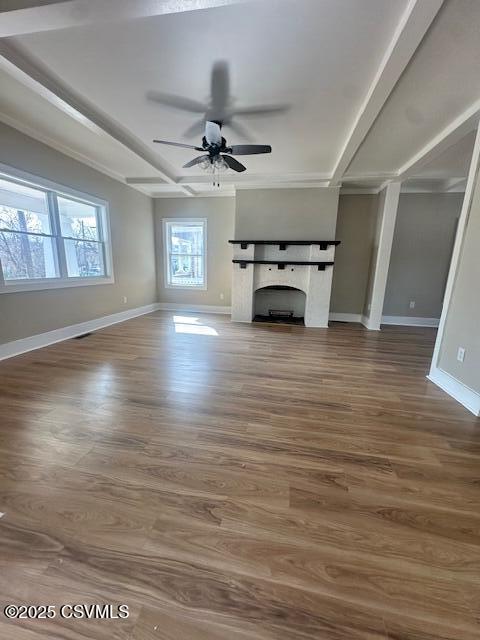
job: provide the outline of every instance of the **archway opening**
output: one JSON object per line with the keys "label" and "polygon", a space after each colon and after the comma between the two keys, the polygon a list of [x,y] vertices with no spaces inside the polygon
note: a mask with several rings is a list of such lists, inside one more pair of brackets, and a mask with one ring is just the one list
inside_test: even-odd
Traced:
{"label": "archway opening", "polygon": [[254,321],[259,322],[280,323],[304,325],[306,297],[305,293],[297,288],[281,285],[273,285],[260,288],[255,292],[254,307]]}

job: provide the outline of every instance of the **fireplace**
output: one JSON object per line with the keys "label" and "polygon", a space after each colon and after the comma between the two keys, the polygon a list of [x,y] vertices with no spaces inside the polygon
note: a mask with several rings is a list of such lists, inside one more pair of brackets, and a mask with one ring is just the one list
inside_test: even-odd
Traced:
{"label": "fireplace", "polygon": [[292,318],[300,318],[303,310],[304,324],[308,327],[328,327],[328,320],[335,248],[339,241],[273,240],[234,240],[229,242],[234,245],[232,300],[232,320],[240,322],[252,322],[256,316],[268,316],[270,311],[293,312]]}
{"label": "fireplace", "polygon": [[305,313],[306,296],[305,292],[293,287],[284,285],[270,285],[256,290],[254,296],[254,321],[259,322],[265,322],[295,324],[303,325]]}

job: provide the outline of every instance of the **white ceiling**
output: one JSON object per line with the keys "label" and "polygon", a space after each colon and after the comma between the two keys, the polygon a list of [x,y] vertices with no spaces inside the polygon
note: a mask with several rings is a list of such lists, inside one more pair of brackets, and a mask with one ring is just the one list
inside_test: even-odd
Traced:
{"label": "white ceiling", "polygon": [[476,0],[449,0],[444,5],[432,27],[386,103],[380,115],[352,163],[350,169],[351,173],[364,172],[394,171],[403,165],[433,137],[480,97],[480,2]]}
{"label": "white ceiling", "polygon": [[476,132],[472,131],[457,142],[437,155],[430,161],[417,170],[415,175],[422,178],[435,179],[449,179],[462,177],[466,177],[468,172],[472,155]]}
{"label": "white ceiling", "polygon": [[[480,2],[476,0],[447,0],[438,12],[442,0],[262,0],[208,0],[195,4],[212,8],[165,14],[167,3],[144,1],[144,17],[132,17],[131,0],[118,0],[117,11],[109,16],[107,0],[95,0],[87,14],[78,11],[79,0],[56,3],[31,1],[23,4],[32,8],[0,14],[0,33],[14,33],[14,37],[0,39],[0,119],[146,192],[156,195],[204,195],[212,191],[209,175],[196,168],[182,170],[182,165],[196,155],[196,151],[156,146],[153,137],[198,144],[200,139],[186,139],[183,134],[199,117],[148,101],[147,94],[151,89],[208,102],[211,70],[215,62],[223,59],[229,66],[231,95],[235,105],[288,104],[288,111],[271,116],[239,117],[235,120],[250,132],[253,142],[272,144],[273,154],[241,158],[248,170],[241,176],[230,171],[222,176],[222,193],[233,193],[235,186],[305,186],[343,183],[347,187],[378,187],[391,179],[440,183],[447,189],[466,175],[473,142],[471,132],[478,120],[480,92]],[[230,144],[246,142],[226,126],[223,133]],[[2,31],[2,16],[8,16],[7,30]]]}

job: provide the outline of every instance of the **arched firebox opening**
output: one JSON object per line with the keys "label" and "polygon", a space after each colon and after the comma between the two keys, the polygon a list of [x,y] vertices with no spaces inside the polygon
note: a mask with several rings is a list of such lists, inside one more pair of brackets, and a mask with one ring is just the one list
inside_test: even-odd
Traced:
{"label": "arched firebox opening", "polygon": [[254,321],[258,322],[281,323],[304,325],[306,297],[305,293],[301,290],[293,287],[281,285],[273,285],[260,288],[255,291],[254,306]]}

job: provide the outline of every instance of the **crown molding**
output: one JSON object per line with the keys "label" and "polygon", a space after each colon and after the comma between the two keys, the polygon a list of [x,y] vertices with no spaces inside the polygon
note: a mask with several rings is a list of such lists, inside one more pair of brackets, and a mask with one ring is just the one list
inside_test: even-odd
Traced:
{"label": "crown molding", "polygon": [[0,121],[5,124],[46,145],[65,155],[102,173],[117,181],[127,184],[126,179],[120,174],[99,163],[92,160],[86,156],[76,151],[70,147],[55,140],[24,124],[4,113],[0,111]]}
{"label": "crown molding", "polygon": [[[233,183],[235,176],[230,176],[228,181],[221,180],[222,186],[228,186],[229,190],[195,191],[194,184],[207,184],[212,179],[208,176],[194,177],[191,183],[187,183],[183,177],[181,185],[177,182],[169,183],[160,177],[125,177],[102,164],[98,163],[67,145],[59,142],[6,114],[0,111],[0,122],[12,127],[34,139],[79,162],[117,181],[127,185],[152,198],[219,197],[235,197],[237,190],[268,189],[274,189],[335,188],[328,186],[328,180],[312,181],[312,174],[299,175],[295,174],[296,181],[289,182],[293,174],[273,176],[273,180],[267,180],[265,175],[249,176],[250,181],[242,184]],[[340,195],[376,195],[392,181],[399,178],[397,173],[389,173],[377,174],[367,173],[346,176],[340,189]],[[403,185],[401,193],[463,193],[465,189],[465,178],[459,177],[444,181],[439,181],[439,188]],[[382,180],[379,186],[362,186],[349,187],[349,182],[370,182]],[[159,188],[165,187],[165,191],[157,191],[153,192],[148,187],[155,185]],[[177,186],[179,191],[173,191]],[[314,174],[323,176],[327,174]]]}
{"label": "crown molding", "polygon": [[340,187],[340,196],[345,195],[377,195],[379,192],[379,188],[368,187],[364,188],[346,188]]}
{"label": "crown molding", "polygon": [[325,182],[279,182],[273,181],[271,182],[256,182],[240,184],[235,185],[236,190],[238,190],[276,189],[297,189],[320,188],[326,188],[330,189],[339,187],[330,186]]}
{"label": "crown molding", "polygon": [[[274,174],[225,174],[220,177],[221,182],[225,184],[235,184],[238,188],[238,185],[255,183],[264,184],[274,184],[288,182],[303,183],[308,182],[312,184],[325,183],[325,187],[331,178],[331,174],[323,172],[290,172],[282,173],[281,172]],[[177,178],[176,183],[181,185],[186,184],[210,184],[212,181],[211,173],[206,172],[201,174],[181,176]]]}
{"label": "crown molding", "polygon": [[[195,198],[232,198],[236,196],[236,191],[234,190],[227,191],[219,189],[220,190],[208,192],[197,192],[193,194]],[[153,193],[149,193],[150,197],[154,199],[165,199],[186,198],[185,194],[177,192],[157,192]]]}

